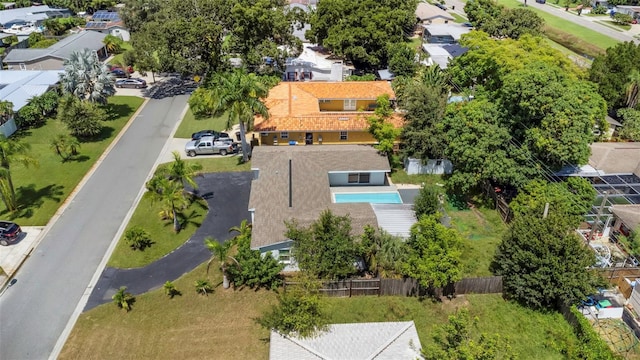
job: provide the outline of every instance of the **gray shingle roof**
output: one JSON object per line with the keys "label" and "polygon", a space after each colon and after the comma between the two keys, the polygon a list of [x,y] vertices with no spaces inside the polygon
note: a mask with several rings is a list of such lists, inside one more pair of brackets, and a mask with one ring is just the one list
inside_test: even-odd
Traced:
{"label": "gray shingle roof", "polygon": [[284,336],[274,331],[271,332],[270,341],[270,360],[314,360],[318,359],[329,360],[362,360],[366,359],[387,360],[412,360],[420,358],[420,352],[421,344],[413,321],[405,322],[388,322],[368,323],[332,324],[327,331],[311,338],[300,338],[293,336]]}
{"label": "gray shingle roof", "polygon": [[619,173],[634,173],[640,170],[640,142],[631,142],[627,143],[619,142],[613,142],[605,143],[601,142],[591,144],[591,155],[589,159],[589,165],[608,174]]}
{"label": "gray shingle roof", "polygon": [[108,35],[93,31],[82,31],[82,32],[68,36],[46,49],[14,49],[9,52],[3,62],[10,63],[31,62],[46,57],[52,57],[66,60],[75,51],[81,50],[86,48],[96,51],[104,47],[103,40]]}
{"label": "gray shingle roof", "polygon": [[[252,168],[259,169],[258,179],[252,181],[249,208],[255,210],[252,235],[252,248],[258,248],[285,240],[284,233],[286,229],[283,221],[295,218],[302,227],[315,221],[323,210],[328,209],[338,215],[349,215],[352,220],[353,235],[360,234],[365,224],[377,226],[375,214],[369,203],[352,203],[338,204],[332,203],[328,175],[328,171],[390,171],[390,167],[387,159],[370,146],[364,145],[321,145],[316,146],[263,146],[254,148],[252,158]],[[292,159],[292,207],[289,207],[289,159]]]}
{"label": "gray shingle roof", "polygon": [[54,9],[45,5],[40,6],[33,6],[21,8],[11,9],[4,10],[0,11],[0,24],[4,24],[13,22],[32,21],[40,20],[48,18],[46,12],[56,11],[60,9]]}

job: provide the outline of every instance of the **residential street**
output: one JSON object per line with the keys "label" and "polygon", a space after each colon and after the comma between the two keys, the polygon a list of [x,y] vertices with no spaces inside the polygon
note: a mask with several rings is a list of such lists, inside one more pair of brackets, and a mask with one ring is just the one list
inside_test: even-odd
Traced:
{"label": "residential street", "polygon": [[160,153],[185,108],[188,96],[182,95],[149,102],[94,173],[43,239],[15,276],[17,283],[6,291],[0,298],[0,360],[47,359],[77,306],[84,293],[91,291],[87,287]]}
{"label": "residential street", "polygon": [[[636,43],[640,43],[640,41],[625,33],[613,29],[595,22],[599,18],[592,18],[585,16],[578,16],[574,14],[565,12],[563,8],[557,8],[551,5],[537,3],[533,0],[527,0],[527,6],[537,8],[548,13],[593,30],[610,37],[619,41],[635,41]],[[445,2],[448,7],[455,6],[455,12],[464,16],[464,8],[465,2],[460,0],[445,0]],[[634,25],[632,26],[640,27],[640,25]]]}

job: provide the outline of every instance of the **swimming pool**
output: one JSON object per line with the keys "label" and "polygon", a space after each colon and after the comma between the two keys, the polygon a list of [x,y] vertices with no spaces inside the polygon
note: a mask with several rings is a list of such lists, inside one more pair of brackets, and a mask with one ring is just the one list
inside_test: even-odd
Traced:
{"label": "swimming pool", "polygon": [[402,204],[402,200],[398,192],[364,192],[360,193],[334,193],[334,203],[370,203],[393,204]]}

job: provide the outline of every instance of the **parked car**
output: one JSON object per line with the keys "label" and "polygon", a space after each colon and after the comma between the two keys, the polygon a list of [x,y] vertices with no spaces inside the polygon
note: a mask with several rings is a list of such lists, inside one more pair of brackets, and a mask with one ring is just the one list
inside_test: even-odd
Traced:
{"label": "parked car", "polygon": [[230,138],[229,134],[224,132],[220,132],[213,130],[202,130],[192,134],[192,140],[197,140],[203,137],[207,136],[211,136],[215,138],[215,139],[222,138]]}
{"label": "parked car", "polygon": [[470,22],[463,22],[462,25],[466,27],[472,28],[475,26]]}
{"label": "parked car", "polygon": [[7,246],[12,243],[16,242],[18,240],[19,236],[22,232],[20,226],[15,223],[8,221],[0,221],[0,245]]}
{"label": "parked car", "polygon": [[120,68],[113,68],[110,72],[114,77],[119,78],[128,78],[129,74],[124,70]]}
{"label": "parked car", "polygon": [[213,136],[206,136],[197,140],[193,140],[188,142],[185,147],[185,152],[188,156],[192,157],[198,155],[211,154],[215,154],[226,155],[235,152],[234,147],[232,142],[224,141],[216,141]]}
{"label": "parked car", "polygon": [[137,78],[130,78],[128,79],[120,79],[116,81],[115,86],[118,88],[146,88],[147,84],[145,80]]}
{"label": "parked car", "polygon": [[546,0],[534,0],[537,2],[535,3],[545,4],[546,2]]}
{"label": "parked car", "polygon": [[441,9],[446,11],[447,9],[446,5],[439,3],[435,3],[435,6]]}

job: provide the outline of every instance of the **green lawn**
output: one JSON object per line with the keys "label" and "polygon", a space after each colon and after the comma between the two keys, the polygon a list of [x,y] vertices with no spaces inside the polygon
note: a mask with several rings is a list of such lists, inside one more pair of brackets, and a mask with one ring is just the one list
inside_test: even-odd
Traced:
{"label": "green lawn", "polygon": [[118,54],[114,55],[114,56],[109,62],[109,64],[116,65],[124,66],[123,61],[123,53],[128,50],[132,50],[133,49],[132,45],[128,42],[123,42],[121,47],[122,51]]}
{"label": "green lawn", "polygon": [[206,118],[201,119],[194,116],[190,109],[188,109],[174,136],[176,138],[190,138],[192,133],[205,129],[210,130],[222,131],[226,130],[226,116]]}
{"label": "green lawn", "polygon": [[[127,313],[108,303],[81,314],[64,347],[59,359],[149,359],[196,358],[235,359],[268,359],[269,353],[268,332],[253,321],[275,301],[275,293],[245,289],[236,291],[217,288],[207,297],[196,294],[193,285],[196,280],[207,278],[204,264],[174,282],[183,295],[170,299],[160,289],[138,296],[131,312]],[[446,322],[447,316],[462,307],[467,307],[473,316],[479,316],[479,332],[497,333],[505,337],[520,359],[563,359],[561,349],[577,342],[567,322],[557,313],[538,313],[503,300],[500,295],[468,295],[459,297],[451,301],[437,302],[406,297],[374,297],[328,298],[326,308],[333,323],[414,320],[423,346],[433,343],[432,337],[435,326]],[[208,276],[215,285],[220,283],[219,270],[211,271]]]}
{"label": "green lawn", "polygon": [[[618,41],[614,39],[595,31],[573,23],[538,9],[531,7],[528,8],[536,13],[545,20],[547,26],[551,27],[574,36],[588,43],[596,46],[603,50],[609,47],[616,45]],[[523,5],[521,1],[517,0],[498,0],[499,3],[511,8],[520,7]]]}
{"label": "green lawn", "polygon": [[468,21],[467,19],[461,16],[456,13],[452,12],[449,12],[449,15],[453,16],[455,20],[454,21],[454,22],[459,23],[463,23]]}
{"label": "green lawn", "polygon": [[207,205],[206,201],[199,199],[193,202],[188,209],[184,211],[184,216],[181,220],[183,227],[177,235],[173,230],[173,223],[169,220],[161,220],[159,214],[162,209],[162,204],[156,203],[146,196],[141,199],[126,229],[136,226],[140,226],[148,232],[153,242],[151,246],[142,251],[131,249],[124,239],[124,234],[119,241],[107,265],[116,268],[134,268],[148,265],[166,255],[177,248],[192,236],[205,218],[207,213]]}
{"label": "green lawn", "polygon": [[49,143],[56,134],[67,133],[66,126],[56,120],[49,120],[45,126],[16,133],[12,137],[31,145],[31,156],[37,159],[40,167],[34,168],[26,168],[17,164],[12,167],[12,174],[20,207],[15,213],[9,214],[5,209],[4,204],[0,206],[0,216],[15,221],[24,226],[44,226],[92,166],[142,103],[143,99],[138,97],[122,96],[114,96],[109,99],[110,120],[106,122],[103,130],[96,140],[90,141],[83,141],[79,150],[79,155],[74,159],[63,162],[60,157],[51,150]]}
{"label": "green lawn", "polygon": [[533,311],[511,302],[504,301],[500,295],[472,295],[460,296],[451,301],[435,302],[408,297],[374,297],[330,298],[329,303],[330,321],[336,323],[414,320],[423,347],[433,343],[433,332],[435,327],[446,322],[448,315],[463,307],[468,308],[471,315],[479,317],[478,332],[490,334],[499,334],[507,339],[509,344],[520,359],[565,359],[560,349],[568,343],[575,346],[577,340],[570,326],[559,313],[542,313]]}
{"label": "green lawn", "polygon": [[462,260],[463,264],[463,277],[473,277],[492,276],[489,267],[495,252],[497,246],[500,242],[507,228],[501,219],[496,210],[483,207],[475,207],[472,209],[459,210],[449,205],[446,210],[451,219],[452,227],[458,230],[465,239],[463,246]]}
{"label": "green lawn", "polygon": [[614,29],[618,31],[627,31],[631,29],[631,24],[620,24],[616,22],[609,20],[604,20],[600,21],[596,21],[599,23],[606,26]]}
{"label": "green lawn", "polygon": [[431,185],[440,184],[444,184],[444,180],[443,180],[441,175],[422,174],[412,175],[408,175],[404,170],[400,169],[394,169],[390,175],[391,179],[394,184],[410,184],[419,185],[423,184]]}
{"label": "green lawn", "polygon": [[[145,266],[159,259],[179,247],[192,236],[205,218],[207,213],[207,206],[206,201],[200,200],[193,203],[185,213],[186,225],[177,235],[172,229],[172,222],[160,220],[159,214],[163,204],[155,203],[145,196],[141,200],[128,224],[127,229],[136,226],[140,226],[150,234],[153,242],[152,246],[142,251],[132,250],[124,240],[124,234],[119,241],[107,265],[118,268],[132,268]],[[185,160],[189,162],[202,164],[202,173],[241,171],[250,171],[250,163],[240,163],[241,157],[221,157]]]}

